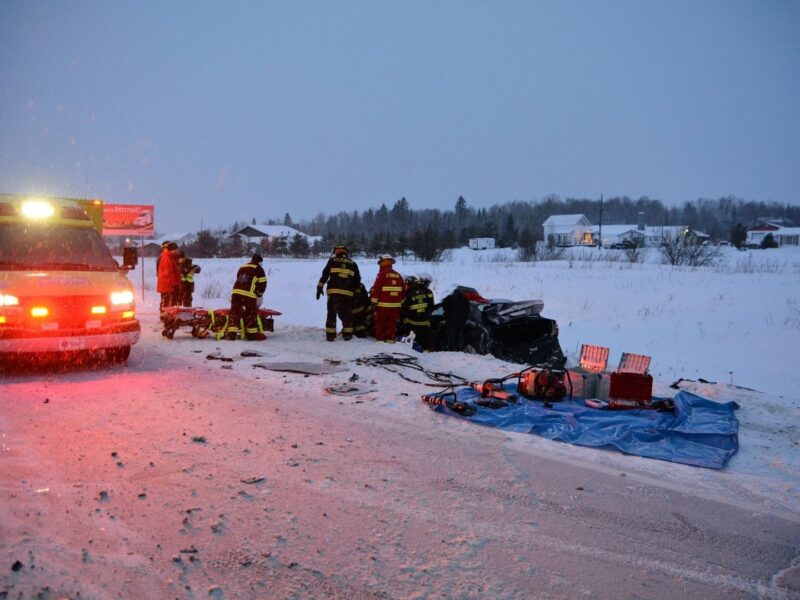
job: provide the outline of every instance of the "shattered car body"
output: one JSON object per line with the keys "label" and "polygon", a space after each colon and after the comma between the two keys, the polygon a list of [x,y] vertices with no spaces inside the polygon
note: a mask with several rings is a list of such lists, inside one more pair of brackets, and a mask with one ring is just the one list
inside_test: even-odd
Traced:
{"label": "shattered car body", "polygon": [[[501,299],[485,299],[473,288],[459,286],[436,307],[431,315],[433,338],[438,346],[436,350],[458,350],[480,354],[490,354],[500,359],[523,364],[548,364],[555,368],[562,368],[566,361],[558,340],[558,326],[555,320],[542,317],[543,302],[539,300],[516,301]],[[453,305],[452,298],[454,294],[459,295],[469,303],[465,318],[448,309]],[[458,329],[458,335],[453,335],[454,329]]]}

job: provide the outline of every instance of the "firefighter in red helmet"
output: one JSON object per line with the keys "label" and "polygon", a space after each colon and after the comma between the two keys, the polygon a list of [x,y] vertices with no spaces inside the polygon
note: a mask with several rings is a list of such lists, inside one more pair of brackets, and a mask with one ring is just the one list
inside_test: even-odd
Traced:
{"label": "firefighter in red helmet", "polygon": [[352,309],[354,299],[361,285],[360,273],[357,265],[349,256],[349,250],[344,245],[338,245],[333,248],[331,256],[325,266],[316,288],[316,296],[317,300],[323,295],[323,291],[327,282],[327,314],[325,327],[326,339],[333,342],[336,337],[336,331],[337,317],[342,321],[342,336],[344,340],[350,340],[354,334]]}
{"label": "firefighter in red helmet", "polygon": [[374,319],[375,336],[378,341],[394,342],[397,334],[397,324],[400,314],[400,310],[406,291],[406,285],[401,275],[391,267],[396,262],[390,254],[381,254],[378,259],[379,271],[370,293],[370,297],[374,310]]}

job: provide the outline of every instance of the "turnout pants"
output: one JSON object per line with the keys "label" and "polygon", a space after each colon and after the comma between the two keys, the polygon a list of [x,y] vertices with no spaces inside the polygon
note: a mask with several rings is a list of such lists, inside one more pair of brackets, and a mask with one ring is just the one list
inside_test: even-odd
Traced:
{"label": "turnout pants", "polygon": [[327,314],[325,331],[326,333],[326,339],[330,341],[334,340],[336,336],[337,317],[342,321],[342,333],[344,340],[352,339],[353,331],[352,297],[341,294],[331,294],[327,296]]}
{"label": "turnout pants", "polygon": [[240,337],[243,332],[246,339],[251,339],[259,332],[258,325],[258,310],[256,299],[233,293],[231,301],[231,309],[229,315],[229,321],[227,329],[227,334],[235,334]]}
{"label": "turnout pants", "polygon": [[181,290],[181,305],[184,307],[191,307],[193,302],[194,283],[183,283]]}
{"label": "turnout pants", "polygon": [[375,307],[374,316],[375,338],[379,341],[395,341],[397,334],[397,324],[400,314],[400,308]]}

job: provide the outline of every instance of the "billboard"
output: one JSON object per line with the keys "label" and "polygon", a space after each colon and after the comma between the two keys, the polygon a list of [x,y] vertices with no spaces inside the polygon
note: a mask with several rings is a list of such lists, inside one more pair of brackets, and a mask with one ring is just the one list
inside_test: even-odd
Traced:
{"label": "billboard", "polygon": [[154,236],[154,205],[135,205],[106,203],[103,207],[103,235],[109,235]]}

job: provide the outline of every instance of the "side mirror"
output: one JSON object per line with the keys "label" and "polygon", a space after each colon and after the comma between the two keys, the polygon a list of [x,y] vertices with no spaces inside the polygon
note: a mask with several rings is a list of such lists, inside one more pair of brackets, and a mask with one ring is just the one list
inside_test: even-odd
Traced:
{"label": "side mirror", "polygon": [[134,247],[123,247],[123,267],[129,269],[134,269],[138,263],[138,248]]}

